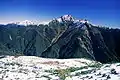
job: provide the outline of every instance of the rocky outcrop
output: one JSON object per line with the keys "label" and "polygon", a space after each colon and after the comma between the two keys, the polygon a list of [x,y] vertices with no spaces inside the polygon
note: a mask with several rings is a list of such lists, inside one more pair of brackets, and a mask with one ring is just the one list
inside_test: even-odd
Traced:
{"label": "rocky outcrop", "polygon": [[99,61],[102,62],[116,61],[120,61],[119,56],[120,58],[120,49],[119,51],[120,43],[120,30],[118,29],[110,29],[94,26],[92,24],[85,22],[86,23],[76,22],[72,20],[61,22],[60,22],[56,19],[49,23],[49,25],[38,25],[40,26],[34,25],[27,25],[27,26],[12,24],[4,25],[0,25],[0,54],[3,55],[18,55],[39,56],[49,58],[58,58],[62,59],[71,58],[86,58]]}

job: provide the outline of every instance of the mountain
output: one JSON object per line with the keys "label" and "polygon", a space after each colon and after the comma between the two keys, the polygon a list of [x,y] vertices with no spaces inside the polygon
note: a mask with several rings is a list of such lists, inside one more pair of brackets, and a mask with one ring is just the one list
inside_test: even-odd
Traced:
{"label": "mountain", "polygon": [[118,29],[111,29],[104,27],[100,27],[92,25],[89,21],[85,19],[77,20],[73,17],[70,15],[64,15],[49,22],[49,24],[45,25],[40,24],[40,25],[22,25],[14,24],[0,25],[0,54],[3,55],[21,55],[34,56],[38,56],[46,58],[56,58],[60,59],[77,58],[85,58],[94,60],[99,61],[104,63],[109,62],[116,61],[120,61],[120,36],[120,30]]}
{"label": "mountain", "polygon": [[37,25],[37,24],[31,21],[27,20],[19,22],[11,22],[7,24],[11,24],[22,25],[26,26],[29,25]]}

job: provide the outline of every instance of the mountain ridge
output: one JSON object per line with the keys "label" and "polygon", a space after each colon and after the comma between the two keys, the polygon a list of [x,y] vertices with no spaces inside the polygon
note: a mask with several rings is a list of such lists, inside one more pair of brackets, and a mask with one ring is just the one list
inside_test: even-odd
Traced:
{"label": "mountain ridge", "polygon": [[41,22],[43,23],[37,23],[33,21],[25,20],[24,21],[12,22],[6,23],[6,25],[9,24],[24,25],[24,26],[31,25],[38,25],[43,24],[44,25],[48,25],[51,21],[56,20],[59,22],[63,22],[68,21],[78,22],[85,23],[85,22],[90,23],[85,19],[76,19],[71,15],[67,15],[69,14],[65,15],[64,15],[60,17],[52,19],[52,20]]}
{"label": "mountain ridge", "polygon": [[[48,58],[58,58],[62,59],[75,58],[86,58],[98,61],[103,62],[120,61],[120,53],[119,55],[120,49],[119,51],[120,43],[120,30],[118,29],[113,29],[98,27],[93,25],[89,22],[86,20],[77,20],[77,21],[70,15],[67,15],[60,17],[61,19],[60,21],[56,19],[54,19],[51,21],[50,21],[48,25],[41,25],[43,24],[37,25],[26,25],[28,26],[22,25],[13,24],[5,25],[0,25],[0,54],[3,55],[21,55],[34,56],[38,56]],[[62,19],[63,17],[63,21]],[[102,56],[102,60],[101,58]]]}

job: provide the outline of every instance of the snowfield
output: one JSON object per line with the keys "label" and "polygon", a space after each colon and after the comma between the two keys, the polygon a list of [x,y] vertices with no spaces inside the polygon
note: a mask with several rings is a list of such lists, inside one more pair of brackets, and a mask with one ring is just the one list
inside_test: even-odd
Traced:
{"label": "snowfield", "polygon": [[102,64],[98,62],[90,60],[84,59],[55,59],[43,58],[32,56],[7,56],[5,57],[0,57],[0,80],[120,80],[120,63],[104,64]]}

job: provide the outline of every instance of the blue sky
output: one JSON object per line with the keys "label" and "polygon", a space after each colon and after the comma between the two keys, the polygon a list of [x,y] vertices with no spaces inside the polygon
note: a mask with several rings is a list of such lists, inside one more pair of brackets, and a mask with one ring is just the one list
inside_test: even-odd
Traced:
{"label": "blue sky", "polygon": [[27,20],[40,22],[41,21],[47,21],[52,19],[53,18],[61,16],[66,14],[70,14],[79,19],[84,18],[85,18],[91,21],[92,23],[101,25],[105,26],[116,27],[120,27],[120,5],[119,7],[120,1],[118,0],[0,0],[0,23],[5,23],[17,21],[22,21]]}

